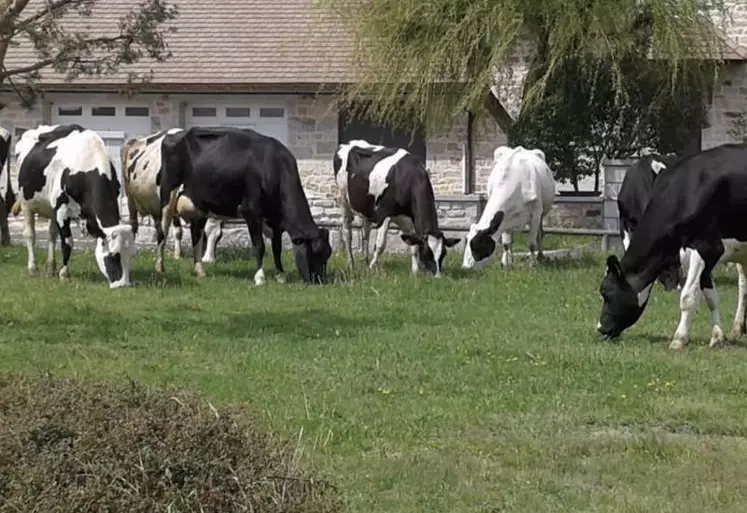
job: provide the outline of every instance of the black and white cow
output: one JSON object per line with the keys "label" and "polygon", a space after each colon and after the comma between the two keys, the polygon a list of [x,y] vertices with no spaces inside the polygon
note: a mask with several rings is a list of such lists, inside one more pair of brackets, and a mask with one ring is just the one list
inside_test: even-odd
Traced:
{"label": "black and white cow", "polygon": [[254,280],[258,286],[265,282],[263,266],[264,249],[263,223],[267,224],[271,232],[274,264],[280,281],[284,281],[281,257],[283,231],[288,232],[292,243],[297,267],[303,280],[308,283],[325,283],[327,262],[331,255],[328,230],[318,227],[313,218],[300,178],[296,159],[280,141],[252,130],[221,127],[196,127],[179,133],[167,135],[162,142],[161,199],[163,225],[167,229],[174,214],[189,222],[194,251],[195,271],[199,278],[205,275],[201,259],[205,225],[208,216],[220,219],[243,218],[247,224],[250,237],[256,253],[257,269]]}
{"label": "black and white cow", "polygon": [[497,248],[496,239],[501,236],[504,251],[501,265],[508,268],[511,264],[512,246],[511,231],[522,230],[529,224],[528,242],[532,266],[536,263],[537,256],[542,257],[542,233],[541,228],[543,219],[553,206],[555,194],[555,182],[552,172],[546,162],[544,153],[537,149],[529,150],[520,146],[513,148],[506,146],[500,146],[494,152],[494,165],[487,183],[488,200],[485,208],[478,222],[471,225],[466,241],[462,267],[469,269],[478,269],[484,267],[495,253]]}
{"label": "black and white cow", "polygon": [[[155,267],[158,273],[164,272],[165,231],[162,225],[162,214],[160,204],[160,172],[162,164],[161,151],[161,143],[166,135],[182,132],[181,128],[166,129],[146,136],[136,136],[126,141],[122,146],[120,155],[128,204],[130,223],[136,236],[139,226],[139,215],[152,217],[156,231],[157,255]],[[206,248],[201,261],[205,263],[214,263],[216,247],[222,235],[223,220],[209,216],[205,226],[206,240]],[[182,219],[173,216],[172,223],[174,230],[174,259],[180,259],[183,234]],[[271,240],[272,236],[265,224],[263,228],[267,237]]]}
{"label": "black and white cow", "polygon": [[24,234],[28,252],[28,270],[31,275],[38,273],[34,253],[35,239],[35,214],[50,220],[47,266],[47,274],[54,275],[56,269],[55,256],[56,238],[60,235],[63,260],[59,275],[62,280],[69,278],[69,265],[73,244],[71,221],[84,220],[87,233],[96,238],[95,257],[98,267],[109,283],[110,288],[129,286],[130,257],[136,252],[133,233],[129,225],[120,224],[119,199],[122,193],[121,185],[101,137],[96,132],[74,125],[43,125],[24,132],[14,148],[19,170],[19,197],[13,208],[14,216],[23,211],[25,224]]}
{"label": "black and white cow", "polygon": [[[627,249],[632,235],[639,223],[650,197],[656,180],[666,180],[666,169],[677,161],[679,157],[674,154],[666,155],[650,154],[640,158],[631,166],[627,169],[617,197],[619,216],[619,227],[623,248]],[[659,276],[658,280],[667,291],[672,290],[679,285],[682,277],[680,262],[666,268]],[[680,254],[682,263],[686,265],[688,258],[688,250],[683,249]]]}
{"label": "black and white cow", "polygon": [[[639,319],[645,309],[654,283],[663,270],[677,263],[681,248],[691,249],[687,275],[680,297],[681,318],[670,345],[670,349],[681,349],[689,340],[691,323],[702,291],[711,314],[712,328],[710,347],[718,346],[725,341],[720,319],[717,296],[711,274],[718,262],[747,263],[747,223],[743,222],[747,214],[747,144],[726,144],[681,159],[669,167],[664,175],[655,181],[650,198],[630,240],[629,246],[620,260],[613,254],[608,257],[606,274],[600,286],[603,303],[597,329],[606,338],[616,338]],[[745,332],[744,306],[747,284],[740,273],[739,288],[740,306],[735,317],[732,336],[737,337]]]}
{"label": "black and white cow", "polygon": [[11,134],[8,130],[0,127],[0,178],[5,170],[6,187],[4,197],[0,199],[0,215],[5,216],[5,219],[0,219],[0,245],[10,245],[10,233],[7,224],[7,216],[15,202],[15,195],[12,188],[10,164]]}
{"label": "black and white cow", "polygon": [[362,140],[354,140],[340,145],[333,159],[334,174],[338,190],[338,200],[343,213],[343,237],[349,266],[353,267],[352,242],[352,218],[355,213],[362,218],[364,253],[368,260],[368,240],[372,224],[379,230],[371,267],[375,265],[378,258],[384,250],[389,223],[393,222],[401,231],[401,239],[411,247],[411,271],[417,273],[421,265],[436,276],[440,276],[447,248],[457,244],[459,239],[445,237],[439,228],[433,189],[426,169],[418,157],[403,149],[372,145]]}

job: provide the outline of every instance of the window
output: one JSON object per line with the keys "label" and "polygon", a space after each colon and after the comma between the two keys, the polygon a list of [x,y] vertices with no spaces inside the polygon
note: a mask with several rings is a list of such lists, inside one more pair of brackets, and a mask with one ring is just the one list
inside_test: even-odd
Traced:
{"label": "window", "polygon": [[104,107],[92,107],[92,116],[116,116],[116,107],[106,106]]}
{"label": "window", "polygon": [[82,116],[82,107],[58,107],[58,116]]}
{"label": "window", "polygon": [[125,107],[125,116],[132,117],[149,117],[149,107]]}
{"label": "window", "polygon": [[239,117],[250,117],[250,108],[228,107],[226,109],[226,117],[236,118]]}
{"label": "window", "polygon": [[260,108],[260,117],[273,118],[284,118],[284,108]]}
{"label": "window", "polygon": [[192,110],[192,117],[216,117],[217,113],[216,108],[212,107],[193,107]]}

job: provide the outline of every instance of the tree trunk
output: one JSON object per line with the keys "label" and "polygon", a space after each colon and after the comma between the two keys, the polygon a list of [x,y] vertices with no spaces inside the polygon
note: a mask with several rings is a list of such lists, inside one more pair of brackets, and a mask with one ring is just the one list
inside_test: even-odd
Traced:
{"label": "tree trunk", "polygon": [[598,165],[595,169],[594,174],[594,192],[597,193],[599,192],[599,181],[600,174],[599,167]]}
{"label": "tree trunk", "polygon": [[504,106],[491,90],[489,91],[486,100],[488,112],[501,129],[504,134],[507,134],[515,122]]}
{"label": "tree trunk", "polygon": [[571,179],[571,182],[574,188],[575,193],[576,192],[579,192],[578,177],[578,175],[574,175]]}

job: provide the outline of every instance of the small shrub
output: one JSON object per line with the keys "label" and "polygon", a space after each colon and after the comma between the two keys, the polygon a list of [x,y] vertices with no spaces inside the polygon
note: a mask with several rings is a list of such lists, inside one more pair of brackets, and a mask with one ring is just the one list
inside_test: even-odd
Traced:
{"label": "small shrub", "polygon": [[296,466],[292,448],[258,431],[245,412],[218,411],[205,401],[179,391],[149,391],[134,382],[116,385],[78,382],[45,376],[36,378],[0,373],[0,512],[36,511],[53,513],[72,512],[173,512],[280,512],[329,513],[339,511],[340,505],[335,488],[303,474]]}

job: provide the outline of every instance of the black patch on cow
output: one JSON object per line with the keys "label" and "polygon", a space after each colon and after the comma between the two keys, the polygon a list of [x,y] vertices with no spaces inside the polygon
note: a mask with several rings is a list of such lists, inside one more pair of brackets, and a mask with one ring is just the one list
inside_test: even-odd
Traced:
{"label": "black patch on cow", "polygon": [[145,142],[146,146],[151,144],[156,141],[164,135],[167,131],[168,130],[162,130],[158,132],[149,136],[145,139]]}
{"label": "black patch on cow", "polygon": [[633,325],[641,316],[644,308],[638,306],[638,295],[627,280],[621,265],[616,256],[610,255],[607,260],[608,270],[600,286],[599,291],[604,301],[600,318],[598,331],[609,338],[616,338],[626,329]]}
{"label": "black patch on cow", "polygon": [[481,261],[491,256],[494,252],[497,246],[492,236],[496,233],[505,215],[504,211],[497,211],[487,228],[478,231],[470,241],[470,250],[475,261]]}
{"label": "black patch on cow", "polygon": [[32,199],[34,195],[42,190],[46,182],[44,171],[49,165],[56,153],[56,148],[47,149],[48,144],[57,140],[62,139],[77,131],[83,132],[85,129],[79,125],[73,124],[71,125],[62,125],[48,132],[39,135],[38,141],[31,149],[27,155],[23,160],[19,168],[19,187],[23,189],[23,199],[28,200]]}
{"label": "black patch on cow", "polygon": [[116,282],[122,278],[123,274],[122,264],[121,259],[121,255],[118,253],[111,254],[111,253],[103,257],[104,265],[108,279],[112,283]]}

